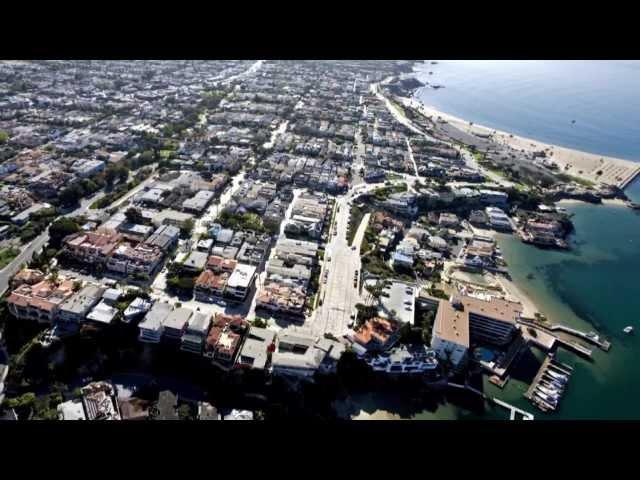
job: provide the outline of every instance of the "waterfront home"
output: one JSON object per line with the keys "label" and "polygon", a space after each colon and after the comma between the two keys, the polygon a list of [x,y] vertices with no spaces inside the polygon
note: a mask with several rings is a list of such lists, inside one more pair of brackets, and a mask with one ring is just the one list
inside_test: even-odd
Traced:
{"label": "waterfront home", "polygon": [[139,330],[138,340],[142,342],[153,343],[159,343],[161,339],[163,330],[163,323],[173,308],[170,304],[162,302],[156,302],[138,326]]}
{"label": "waterfront home", "polygon": [[184,307],[180,307],[172,310],[164,320],[163,323],[163,331],[162,338],[169,341],[180,341],[189,321],[193,314],[193,310]]}
{"label": "waterfront home", "polygon": [[74,295],[70,297],[60,306],[58,314],[58,321],[76,322],[77,323],[82,322],[93,308],[101,299],[103,294],[106,289],[100,286],[92,284],[88,284]]}
{"label": "waterfront home", "polygon": [[212,359],[213,364],[225,370],[231,369],[234,365],[244,337],[249,329],[249,323],[241,317],[236,315],[216,314],[205,343],[205,347],[204,356]]}
{"label": "waterfront home", "polygon": [[202,355],[203,351],[204,343],[210,328],[212,320],[211,315],[200,312],[196,312],[189,320],[181,340],[181,350],[199,355]]}
{"label": "waterfront home", "polygon": [[400,330],[400,323],[392,319],[388,319],[379,317],[375,317],[368,320],[356,329],[355,333],[350,334],[349,338],[353,341],[369,351],[383,351],[392,347],[399,338]]}
{"label": "waterfront home", "polygon": [[438,368],[437,353],[425,345],[411,346],[402,345],[389,351],[381,353],[376,356],[369,358],[367,361],[374,371],[399,375],[420,374],[434,371]]}
{"label": "waterfront home", "polygon": [[240,351],[237,361],[237,366],[255,369],[264,370],[267,366],[269,355],[273,350],[275,346],[275,332],[267,329],[251,326]]}

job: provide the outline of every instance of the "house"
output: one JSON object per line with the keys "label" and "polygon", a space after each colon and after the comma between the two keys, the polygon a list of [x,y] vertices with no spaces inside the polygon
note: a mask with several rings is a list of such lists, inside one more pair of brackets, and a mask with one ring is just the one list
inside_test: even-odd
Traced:
{"label": "house", "polygon": [[90,177],[96,175],[101,172],[105,169],[105,162],[98,160],[81,159],[76,161],[70,168],[70,170],[80,177],[85,178]]}
{"label": "house", "polygon": [[136,297],[127,307],[124,311],[122,321],[125,323],[129,323],[139,318],[150,310],[153,304],[153,302],[144,299],[140,297]]}
{"label": "house", "polygon": [[159,343],[161,339],[163,330],[163,323],[173,308],[170,304],[157,301],[146,315],[143,320],[138,326],[139,330],[138,340],[142,342],[153,343]]}
{"label": "house", "polygon": [[37,203],[32,205],[18,214],[12,217],[11,220],[14,224],[18,225],[22,225],[26,224],[29,220],[31,215],[36,213],[40,211],[52,208],[52,205],[45,203]]}
{"label": "house", "polygon": [[213,245],[214,241],[213,239],[202,239],[200,240],[199,240],[196,246],[196,250],[200,252],[209,253]]}
{"label": "house", "polygon": [[497,230],[511,231],[513,228],[510,220],[508,216],[500,209],[496,207],[486,207],[485,212],[488,218],[489,224],[492,227]]}
{"label": "house", "polygon": [[207,402],[198,402],[198,420],[220,420],[223,418],[218,411],[214,406]]}
{"label": "house", "polygon": [[175,395],[170,391],[166,390],[159,393],[159,397],[156,403],[151,410],[151,417],[155,420],[180,420],[177,411],[178,400],[176,395]]}
{"label": "house", "polygon": [[199,214],[203,212],[214,197],[216,193],[209,191],[201,190],[193,197],[184,201],[182,204],[183,211]]}
{"label": "house", "polygon": [[22,268],[11,280],[11,287],[14,289],[23,284],[33,285],[42,281],[45,279],[45,274],[41,271],[36,269]]}
{"label": "house", "polygon": [[432,248],[439,251],[444,251],[448,249],[448,245],[446,241],[442,237],[436,236],[431,236],[428,241],[428,245]]}
{"label": "house", "polygon": [[183,262],[182,267],[185,270],[193,272],[198,272],[204,270],[208,260],[209,256],[206,252],[196,251],[191,251],[188,258]]}
{"label": "house", "polygon": [[190,319],[182,337],[180,350],[200,355],[202,355],[205,341],[211,325],[212,319],[210,314],[206,314],[202,312],[196,312]]}
{"label": "house", "polygon": [[425,345],[402,345],[389,351],[374,357],[370,357],[367,361],[374,371],[395,375],[413,375],[418,374],[423,375],[430,372],[435,372],[438,366],[437,353]]}
{"label": "house", "polygon": [[237,361],[238,366],[254,369],[264,370],[267,366],[269,355],[274,349],[275,336],[275,332],[268,329],[251,326],[240,351]]}
{"label": "house", "polygon": [[217,273],[208,269],[202,272],[197,278],[194,285],[194,289],[195,299],[202,302],[214,302],[218,299],[222,298],[225,292],[230,274],[226,272]]}
{"label": "house", "polygon": [[205,347],[204,356],[212,359],[213,364],[225,370],[231,369],[234,365],[243,339],[250,325],[242,317],[223,314],[216,314],[205,343]]}
{"label": "house", "polygon": [[225,245],[230,244],[233,238],[234,232],[233,230],[229,229],[220,229],[216,234],[216,244]]}
{"label": "house", "polygon": [[229,277],[226,286],[226,295],[237,301],[244,301],[253,286],[256,276],[256,267],[251,265],[238,264]]}
{"label": "house", "polygon": [[58,313],[58,321],[79,323],[83,321],[96,304],[101,300],[103,294],[106,289],[100,286],[92,284],[88,284],[75,294],[67,299],[60,307]]}
{"label": "house", "polygon": [[86,319],[101,324],[111,324],[115,318],[118,313],[118,310],[108,304],[103,300],[102,300],[87,314]]}
{"label": "house", "polygon": [[169,225],[174,226],[179,228],[183,228],[189,221],[193,221],[193,215],[190,214],[169,209],[163,209],[154,216],[152,223],[157,227],[164,225]]}
{"label": "house", "polygon": [[413,217],[418,213],[417,199],[416,195],[405,192],[392,194],[386,199],[380,205],[393,213],[406,217]]}
{"label": "house", "polygon": [[226,415],[221,419],[226,420],[254,420],[254,416],[252,411],[246,410],[241,410],[233,409]]}
{"label": "house", "polygon": [[115,305],[119,300],[122,297],[123,293],[120,289],[114,288],[107,288],[102,295],[102,300],[109,305]]}
{"label": "house", "polygon": [[458,218],[455,214],[451,213],[440,213],[438,225],[448,228],[454,228],[459,226],[460,222]]}
{"label": "house", "polygon": [[295,315],[301,315],[305,304],[306,296],[304,288],[300,286],[293,286],[267,280],[256,296],[256,308],[264,308],[272,311]]}
{"label": "house", "polygon": [[151,402],[146,400],[134,397],[131,397],[119,400],[119,404],[122,420],[147,420],[150,415]]}
{"label": "house", "polygon": [[399,337],[400,331],[400,323],[394,320],[379,317],[375,317],[368,320],[355,331],[355,333],[350,335],[350,339],[363,347],[369,351],[383,351],[392,347]]}
{"label": "house", "polygon": [[110,271],[126,275],[144,274],[150,276],[160,264],[164,257],[164,253],[160,248],[153,245],[142,243],[133,246],[125,242],[116,247],[107,261],[106,266]]}
{"label": "house", "polygon": [[154,230],[151,226],[144,225],[125,222],[118,227],[118,231],[122,234],[125,239],[131,240],[137,242],[141,242],[147,239],[151,235]]}
{"label": "house", "polygon": [[469,218],[469,222],[473,225],[482,226],[486,225],[488,221],[488,217],[487,216],[483,211],[479,210],[475,210],[470,212]]}
{"label": "house", "polygon": [[291,376],[304,379],[311,379],[316,372],[327,373],[334,371],[337,362],[345,349],[344,345],[336,341],[317,337],[299,332],[282,334],[278,336],[277,346],[272,356],[272,371],[274,375]]}
{"label": "house", "polygon": [[150,237],[146,239],[145,243],[155,246],[166,252],[170,251],[177,245],[180,234],[180,229],[174,226],[168,225],[160,225],[151,235]]}
{"label": "house", "polygon": [[58,414],[58,420],[85,420],[87,419],[85,415],[84,408],[82,400],[70,400],[65,402],[61,403],[56,407]]}
{"label": "house", "polygon": [[163,323],[163,339],[171,341],[180,341],[188,323],[193,314],[193,310],[183,307],[179,307],[171,311],[165,319]]}
{"label": "house", "polygon": [[505,206],[508,202],[508,194],[504,192],[484,189],[479,190],[480,196],[480,201],[486,205],[490,205]]}
{"label": "house", "polygon": [[121,420],[115,388],[109,382],[92,382],[81,389],[82,399],[85,415],[87,420]]}

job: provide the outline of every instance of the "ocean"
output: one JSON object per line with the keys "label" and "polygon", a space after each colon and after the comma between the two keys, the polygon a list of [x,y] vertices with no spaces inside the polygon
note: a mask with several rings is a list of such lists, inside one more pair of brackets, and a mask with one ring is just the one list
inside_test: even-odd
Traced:
{"label": "ocean", "polygon": [[[618,205],[600,205],[572,202],[563,205],[573,216],[575,231],[570,237],[571,251],[549,251],[524,244],[511,235],[499,235],[498,241],[514,281],[553,322],[569,325],[584,331],[596,330],[612,342],[611,351],[604,352],[594,347],[592,360],[587,360],[563,349],[558,350],[560,360],[574,367],[574,372],[556,413],[542,414],[522,396],[528,386],[527,377],[531,372],[513,376],[503,390],[484,380],[484,392],[535,414],[537,419],[640,419],[640,361],[640,336],[623,334],[624,326],[633,325],[640,334],[640,289],[637,278],[640,267],[640,212]],[[466,120],[538,140],[584,151],[640,161],[640,66],[640,62],[563,62],[555,61],[443,62],[423,65],[418,78],[446,86],[440,90],[423,89],[416,95],[426,104]],[[505,411],[490,409],[479,415],[451,402],[423,411],[413,411],[402,399],[368,395],[352,399],[350,407],[354,418],[455,419],[507,419]],[[633,201],[640,202],[640,181],[636,181],[625,191]],[[533,351],[539,362],[544,356],[541,352]]]}
{"label": "ocean", "polygon": [[439,110],[478,124],[552,144],[603,155],[640,161],[640,61],[439,61],[436,65],[426,62],[415,67],[418,80],[444,86],[440,89],[422,88],[415,94],[418,100]]}

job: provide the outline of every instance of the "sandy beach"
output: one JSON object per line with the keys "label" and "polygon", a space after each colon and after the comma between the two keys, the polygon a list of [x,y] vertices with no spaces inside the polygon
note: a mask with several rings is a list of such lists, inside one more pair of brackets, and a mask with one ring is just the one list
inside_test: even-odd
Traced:
{"label": "sandy beach", "polygon": [[549,160],[556,163],[562,172],[597,183],[604,183],[618,186],[624,189],[640,172],[640,164],[628,160],[598,155],[549,144],[511,134],[506,132],[475,124],[471,124],[467,121],[425,105],[415,99],[405,98],[401,99],[405,105],[416,109],[426,116],[438,120],[444,121],[467,133],[481,137],[491,137],[494,141],[509,146],[514,149],[529,152],[546,151]]}

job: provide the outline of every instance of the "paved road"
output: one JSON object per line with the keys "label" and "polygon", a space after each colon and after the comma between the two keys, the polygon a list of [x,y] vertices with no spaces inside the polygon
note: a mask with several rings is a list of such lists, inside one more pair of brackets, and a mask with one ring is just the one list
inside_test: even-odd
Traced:
{"label": "paved road", "polygon": [[407,142],[407,147],[409,155],[409,157],[412,163],[415,177],[419,177],[419,175],[417,165],[415,161],[412,149],[408,138],[405,138],[406,144]]}

